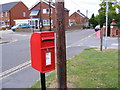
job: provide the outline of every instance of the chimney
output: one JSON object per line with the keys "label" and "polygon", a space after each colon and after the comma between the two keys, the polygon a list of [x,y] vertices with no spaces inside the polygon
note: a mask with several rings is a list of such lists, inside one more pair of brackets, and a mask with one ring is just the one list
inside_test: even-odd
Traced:
{"label": "chimney", "polygon": [[80,13],[80,10],[77,10],[78,13]]}

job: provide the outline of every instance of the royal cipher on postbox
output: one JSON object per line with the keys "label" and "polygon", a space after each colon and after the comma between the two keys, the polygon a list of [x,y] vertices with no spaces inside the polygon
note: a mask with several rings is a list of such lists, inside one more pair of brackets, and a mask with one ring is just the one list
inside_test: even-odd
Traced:
{"label": "royal cipher on postbox", "polygon": [[50,71],[55,70],[55,51],[54,47],[55,49],[54,40],[54,32],[52,31],[48,31],[46,32],[37,32],[33,33],[30,40],[30,44],[31,58],[31,64],[33,68],[41,72],[41,73],[45,73]]}

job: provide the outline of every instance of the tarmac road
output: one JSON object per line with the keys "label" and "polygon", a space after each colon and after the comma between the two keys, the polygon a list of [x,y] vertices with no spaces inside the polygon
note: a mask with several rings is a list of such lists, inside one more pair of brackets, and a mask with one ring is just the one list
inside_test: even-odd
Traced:
{"label": "tarmac road", "polygon": [[[2,75],[0,79],[1,82],[0,83],[2,88],[26,88],[30,86],[34,83],[39,79],[39,72],[30,67],[30,63],[29,46],[30,33],[23,33],[5,32],[3,35],[3,37],[10,38],[14,39],[9,43],[6,43],[0,44],[2,47],[2,73],[0,73],[0,75]],[[73,57],[81,51],[86,48],[95,47],[99,47],[100,41],[100,40],[96,38],[94,30],[76,30],[74,31],[70,31],[66,32],[66,37],[67,59],[69,59]],[[108,38],[108,48],[118,48],[118,39],[116,38]]]}

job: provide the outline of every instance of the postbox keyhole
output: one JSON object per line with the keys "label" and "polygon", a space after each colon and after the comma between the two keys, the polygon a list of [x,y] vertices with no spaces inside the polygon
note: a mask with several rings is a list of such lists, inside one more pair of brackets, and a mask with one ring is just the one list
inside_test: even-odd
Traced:
{"label": "postbox keyhole", "polygon": [[49,48],[47,48],[47,51],[49,51]]}

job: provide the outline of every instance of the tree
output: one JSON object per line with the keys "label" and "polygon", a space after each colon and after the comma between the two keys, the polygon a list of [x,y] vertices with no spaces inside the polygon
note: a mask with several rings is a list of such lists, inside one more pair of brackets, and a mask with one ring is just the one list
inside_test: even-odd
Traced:
{"label": "tree", "polygon": [[93,25],[92,26],[94,29],[97,24],[98,26],[98,23],[93,13],[90,19],[89,18],[89,23]]}
{"label": "tree", "polygon": [[[108,24],[109,26],[112,21],[112,19],[116,19],[116,22],[119,26],[118,22],[119,24],[120,20],[118,17],[119,17],[119,14],[116,13],[116,8],[120,9],[120,5],[118,5],[117,0],[107,0],[108,2],[109,6],[108,19],[109,19],[108,22],[109,20]],[[106,20],[105,18],[106,16],[106,1],[105,3],[106,0],[100,0],[103,2],[98,5],[100,5],[100,9],[98,10],[99,14],[98,16],[97,14],[98,22],[100,25],[102,27]]]}

